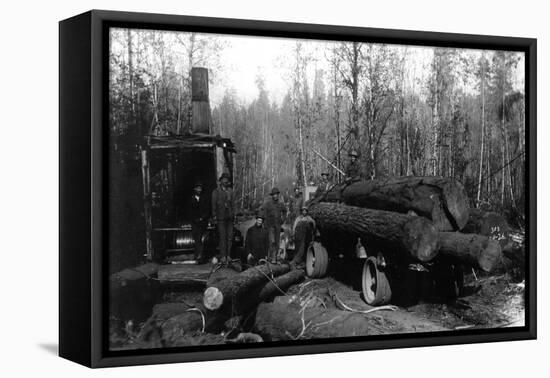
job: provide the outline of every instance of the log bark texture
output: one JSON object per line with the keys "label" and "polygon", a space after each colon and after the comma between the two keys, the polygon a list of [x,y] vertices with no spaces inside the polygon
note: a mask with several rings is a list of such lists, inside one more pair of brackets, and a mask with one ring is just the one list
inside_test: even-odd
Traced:
{"label": "log bark texture", "polygon": [[346,204],[361,207],[405,213],[412,211],[431,220],[439,231],[449,231],[460,230],[466,225],[469,215],[469,201],[463,186],[457,181],[450,178],[436,177],[415,177],[409,176],[393,178],[354,182],[342,190],[342,201]]}
{"label": "log bark texture", "polygon": [[300,282],[304,279],[305,275],[305,271],[302,269],[294,269],[287,273],[277,277],[273,281],[270,281],[259,291],[257,304],[270,299],[277,295],[285,295],[285,293],[280,291],[285,291],[291,286]]}
{"label": "log bark texture", "polygon": [[369,209],[333,203],[318,203],[310,207],[310,215],[314,218],[321,233],[326,235],[337,234],[354,235],[361,238],[362,242],[373,243],[390,248],[396,249],[400,252],[404,252],[415,260],[425,262],[432,260],[437,254],[438,233],[432,222],[425,218],[387,211]]}
{"label": "log bark texture", "polygon": [[219,282],[229,278],[237,276],[240,272],[230,267],[223,267],[221,268],[213,271],[210,275],[206,283],[206,287],[214,286]]}
{"label": "log bark texture", "polygon": [[474,266],[490,273],[497,265],[501,258],[502,252],[500,244],[496,241],[485,236],[474,234],[466,234],[455,232],[441,232],[439,235],[439,247],[440,255],[454,259],[466,264]]}
{"label": "log bark texture", "polygon": [[212,272],[212,265],[208,264],[201,265],[191,264],[178,264],[174,265],[161,265],[158,270],[158,278],[161,284],[179,282],[187,283],[195,281],[206,282]]}
{"label": "log bark texture", "polygon": [[247,297],[251,295],[255,290],[259,290],[269,281],[269,277],[277,277],[290,271],[289,265],[282,265],[266,264],[250,268],[239,274],[217,282],[207,288],[204,293],[203,302],[204,306],[209,310],[214,311],[221,311],[229,313],[231,316],[243,312],[248,305],[249,301]]}

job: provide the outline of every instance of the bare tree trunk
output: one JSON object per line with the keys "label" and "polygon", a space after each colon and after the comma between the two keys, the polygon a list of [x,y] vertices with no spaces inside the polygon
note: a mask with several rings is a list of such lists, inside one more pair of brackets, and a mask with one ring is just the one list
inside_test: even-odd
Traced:
{"label": "bare tree trunk", "polygon": [[[333,68],[334,103],[334,119],[336,131],[336,152],[337,150],[336,159],[336,166],[340,169],[342,168],[341,163],[341,141],[340,118],[340,95],[338,89],[338,73],[336,67]],[[337,171],[336,173],[337,177],[337,182],[341,182],[341,173]],[[334,64],[338,64],[335,61]]]}
{"label": "bare tree trunk", "polygon": [[132,38],[131,29],[127,29],[128,47],[128,70],[130,90],[131,119],[132,127],[134,127],[137,120],[136,117],[135,95],[134,72],[133,53]]}
{"label": "bare tree trunk", "polygon": [[358,42],[353,42],[352,47],[353,51],[352,56],[352,65],[351,70],[352,80],[351,84],[352,98],[352,128],[354,135],[358,135],[359,109],[358,99],[359,81],[359,70],[360,72],[359,64],[360,46]]}
{"label": "bare tree trunk", "polygon": [[157,85],[156,80],[153,84],[153,116],[149,132],[150,135],[153,135],[157,126],[159,122],[158,117],[158,96]]}
{"label": "bare tree trunk", "polygon": [[307,185],[306,170],[305,164],[306,166],[304,147],[304,140],[303,136],[302,123],[300,118],[298,118],[297,123],[298,121],[299,141],[299,154],[301,174],[301,180],[304,186]]}
{"label": "bare tree trunk", "polygon": [[180,86],[178,86],[178,103],[177,116],[176,133],[178,134],[182,134],[181,110],[182,96],[182,94],[183,86],[180,79]]}
{"label": "bare tree trunk", "polygon": [[481,190],[483,167],[484,152],[485,132],[485,51],[482,54],[482,62],[481,93],[482,106],[481,111],[481,141],[480,154],[479,177],[478,181],[477,202],[478,207],[481,200]]}
{"label": "bare tree trunk", "polygon": [[504,144],[506,152],[506,161],[509,180],[509,182],[510,198],[512,207],[514,208],[516,207],[514,191],[513,183],[512,179],[511,164],[509,164],[511,160],[510,154],[509,147],[508,135],[505,123],[503,121],[504,139]]}
{"label": "bare tree trunk", "polygon": [[[505,200],[505,172],[507,172],[503,169],[501,173],[501,205],[504,206]],[[504,145],[502,145],[501,150],[501,163],[504,168],[505,165],[505,150]]]}

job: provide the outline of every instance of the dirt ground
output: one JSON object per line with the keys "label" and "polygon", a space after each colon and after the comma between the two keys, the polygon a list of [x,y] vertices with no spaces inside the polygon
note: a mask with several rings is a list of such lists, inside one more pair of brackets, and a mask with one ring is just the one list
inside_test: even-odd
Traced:
{"label": "dirt ground", "polygon": [[[466,291],[470,293],[445,304],[438,298],[425,298],[410,306],[387,306],[376,308],[367,305],[363,300],[360,292],[333,279],[309,280],[290,289],[286,300],[289,304],[299,302],[295,312],[308,306],[314,308],[305,310],[305,324],[310,323],[308,327],[302,326],[298,333],[291,334],[288,338],[308,338],[422,332],[518,326],[524,326],[524,283],[513,283],[508,276],[504,275],[475,279],[472,275],[467,277]],[[286,315],[277,313],[277,302],[285,301],[281,297],[266,307],[265,311],[273,313],[268,320],[274,324]],[[261,319],[259,323],[260,330],[271,330],[260,323],[265,320]],[[284,322],[288,326],[294,322]]]}
{"label": "dirt ground", "polygon": [[418,298],[418,302],[411,305],[395,305],[373,308],[365,303],[360,291],[331,277],[320,279],[308,279],[288,289],[285,295],[278,296],[271,303],[262,303],[248,319],[246,327],[229,325],[219,335],[200,332],[200,316],[195,312],[198,331],[187,333],[181,330],[181,317],[187,315],[202,302],[202,291],[198,287],[188,291],[164,292],[156,305],[151,309],[149,318],[143,321],[111,319],[111,349],[126,349],[215,344],[234,342],[237,333],[250,332],[260,336],[265,341],[288,340],[424,332],[523,326],[525,321],[524,302],[524,281],[518,282],[506,274],[480,277],[470,273],[465,278],[464,295],[456,300],[446,302],[438,297]]}

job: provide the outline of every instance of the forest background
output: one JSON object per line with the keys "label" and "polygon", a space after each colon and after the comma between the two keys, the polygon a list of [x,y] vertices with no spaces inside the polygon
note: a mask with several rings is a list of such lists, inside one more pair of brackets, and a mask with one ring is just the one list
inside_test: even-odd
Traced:
{"label": "forest background", "polygon": [[[128,29],[112,29],[110,37],[110,146],[115,160],[125,162],[138,160],[137,147],[145,134],[168,135],[189,132],[191,125],[191,68],[197,66],[209,68],[212,133],[231,138],[237,147],[234,186],[241,209],[255,209],[273,186],[278,186],[288,197],[294,185],[316,184],[322,171],[329,171],[334,182],[343,178],[331,164],[343,170],[347,162],[347,152],[353,149],[359,151],[365,179],[408,175],[453,177],[463,183],[473,206],[504,213],[512,225],[522,228],[525,221],[525,58],[522,52],[494,51],[365,43],[266,38]],[[140,188],[136,186],[134,196],[139,197]],[[129,188],[124,196],[132,196]]]}

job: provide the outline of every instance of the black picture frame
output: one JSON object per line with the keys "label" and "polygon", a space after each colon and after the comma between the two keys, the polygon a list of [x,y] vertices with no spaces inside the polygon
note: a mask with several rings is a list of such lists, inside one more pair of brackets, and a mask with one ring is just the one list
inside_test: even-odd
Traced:
{"label": "black picture frame", "polygon": [[[537,334],[536,301],[536,139],[537,39],[335,26],[214,18],[92,10],[59,23],[59,99],[60,157],[59,292],[59,356],[90,367],[101,367],[303,354],[488,342],[535,339]],[[107,65],[108,57],[108,28],[113,26],[244,35],[390,43],[448,47],[525,51],[527,174],[526,181],[528,197],[526,207],[527,264],[525,300],[526,312],[525,326],[507,329],[459,330],[452,333],[436,332],[323,340],[234,345],[190,347],[183,349],[138,350],[121,352],[109,351],[107,347],[107,317],[108,278],[105,255],[108,232],[106,189],[106,154],[108,89]]]}

